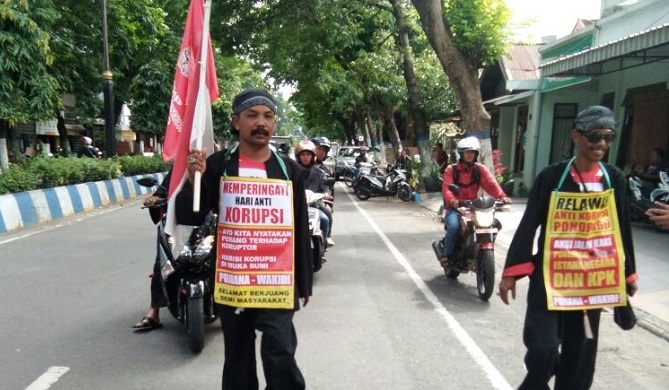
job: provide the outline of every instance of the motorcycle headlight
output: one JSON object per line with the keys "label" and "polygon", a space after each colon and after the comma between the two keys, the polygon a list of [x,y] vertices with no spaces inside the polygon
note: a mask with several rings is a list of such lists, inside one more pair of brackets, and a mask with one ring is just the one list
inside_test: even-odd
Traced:
{"label": "motorcycle headlight", "polygon": [[474,218],[476,225],[483,227],[488,227],[494,225],[494,209],[490,209],[488,210],[476,210],[474,213]]}

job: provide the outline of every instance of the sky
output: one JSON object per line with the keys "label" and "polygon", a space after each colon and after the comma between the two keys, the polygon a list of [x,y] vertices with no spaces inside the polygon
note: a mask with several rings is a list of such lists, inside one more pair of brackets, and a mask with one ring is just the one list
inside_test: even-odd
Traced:
{"label": "sky", "polygon": [[[541,42],[542,36],[555,35],[558,39],[570,34],[578,18],[585,19],[599,19],[600,12],[601,0],[505,0],[512,13],[511,21],[515,24],[525,21],[533,21],[531,26],[522,30],[521,38],[530,38],[529,42]],[[524,42],[529,40],[523,39]]]}

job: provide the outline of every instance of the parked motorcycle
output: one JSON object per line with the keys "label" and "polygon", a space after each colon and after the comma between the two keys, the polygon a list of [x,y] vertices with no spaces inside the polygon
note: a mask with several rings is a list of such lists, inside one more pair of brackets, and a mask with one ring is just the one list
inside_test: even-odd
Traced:
{"label": "parked motorcycle", "polygon": [[317,193],[310,190],[306,190],[306,196],[308,207],[309,230],[311,237],[311,244],[313,263],[313,272],[316,272],[320,270],[325,262],[326,242],[326,236],[327,232],[323,232],[320,225],[320,213],[319,206],[323,205],[325,194],[321,193]]}
{"label": "parked motorcycle", "polygon": [[383,176],[377,176],[369,174],[363,175],[359,180],[355,188],[356,197],[360,200],[365,201],[372,197],[387,196],[385,197],[397,196],[405,202],[411,200],[411,189],[406,179],[406,174],[404,169],[397,169],[391,166],[387,174]]}
{"label": "parked motorcycle", "polygon": [[[218,317],[215,313],[213,296],[215,259],[215,239],[217,223],[217,215],[211,212],[206,217],[202,225],[195,227],[176,258],[173,254],[173,244],[165,232],[166,217],[163,216],[157,226],[157,251],[161,266],[161,273],[152,277],[160,277],[168,303],[167,307],[174,318],[185,325],[189,336],[188,341],[190,350],[195,353],[199,353],[204,347],[204,326],[215,321]],[[139,185],[146,187],[152,187],[157,185],[157,181],[149,176],[136,180]],[[150,207],[165,208],[165,199]]]}
{"label": "parked motorcycle", "polygon": [[643,196],[642,192],[643,184],[641,179],[636,176],[632,175],[628,177],[628,208],[631,221],[645,224],[651,226],[660,232],[667,233],[669,229],[665,229],[659,226],[646,215],[646,211],[654,206],[654,202],[657,201],[664,203],[669,204],[669,176],[664,172],[660,172],[660,182],[657,187],[651,191],[649,197]]}
{"label": "parked motorcycle", "polygon": [[[457,278],[461,273],[476,272],[478,294],[481,300],[488,301],[494,289],[495,277],[494,245],[496,237],[501,227],[501,223],[495,217],[496,211],[508,210],[508,206],[503,201],[494,199],[485,195],[470,201],[461,201],[458,210],[461,216],[459,233],[455,236],[454,252],[449,257],[448,263],[444,270],[446,277],[453,279]],[[432,242],[433,249],[438,260],[444,256],[445,252],[442,240]],[[448,187],[455,194],[459,194],[459,187],[453,184]]]}

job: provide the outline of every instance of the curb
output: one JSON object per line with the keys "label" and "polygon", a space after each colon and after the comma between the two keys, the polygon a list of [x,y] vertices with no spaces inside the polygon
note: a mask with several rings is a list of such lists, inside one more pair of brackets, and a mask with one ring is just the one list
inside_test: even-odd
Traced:
{"label": "curb", "polygon": [[155,189],[140,186],[136,183],[136,179],[149,176],[153,177],[160,183],[166,175],[166,171],[161,173],[147,174],[100,181],[36,190],[10,194],[0,195],[0,234],[58,219],[82,212],[88,211],[152,192]]}

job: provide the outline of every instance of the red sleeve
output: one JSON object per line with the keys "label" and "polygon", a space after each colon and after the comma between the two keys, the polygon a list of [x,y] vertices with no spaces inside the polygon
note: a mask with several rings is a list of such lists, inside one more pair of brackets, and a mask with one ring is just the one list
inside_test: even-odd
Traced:
{"label": "red sleeve", "polygon": [[503,270],[502,277],[511,277],[520,278],[531,275],[534,272],[535,266],[532,262],[526,262],[522,263],[508,267]]}
{"label": "red sleeve", "polygon": [[452,200],[456,199],[456,196],[449,190],[449,186],[453,183],[453,165],[448,165],[444,171],[442,181],[442,193],[444,201],[444,207],[448,209],[448,206]]}

